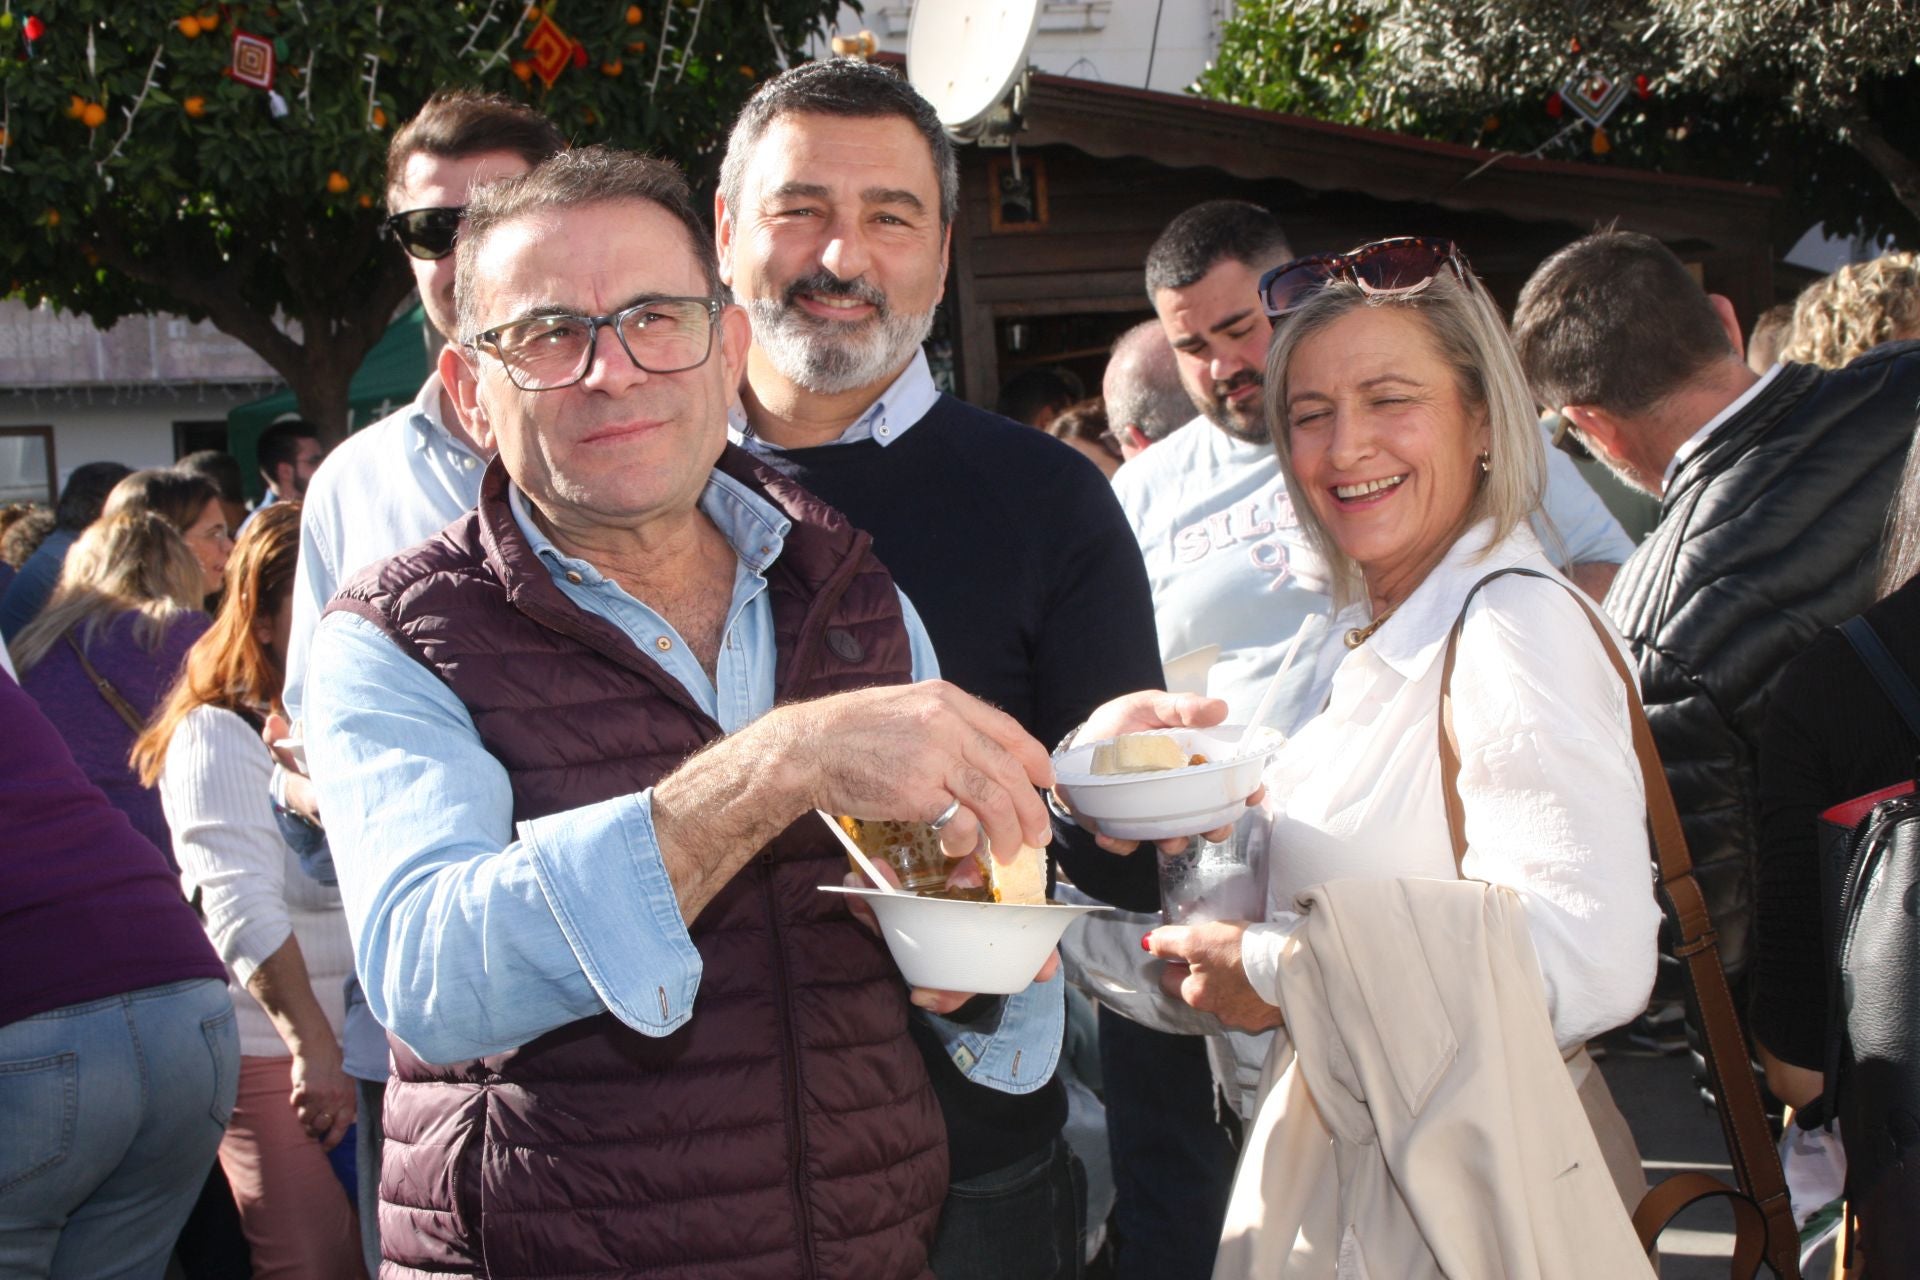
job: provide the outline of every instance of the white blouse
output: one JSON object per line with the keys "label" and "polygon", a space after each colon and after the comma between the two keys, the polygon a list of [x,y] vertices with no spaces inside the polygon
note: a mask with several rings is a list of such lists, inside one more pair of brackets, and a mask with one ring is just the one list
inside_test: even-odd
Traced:
{"label": "white blouse", "polygon": [[[1595,638],[1585,612],[1562,585],[1511,575],[1481,588],[1468,612],[1452,679],[1468,847],[1461,874],[1515,890],[1524,905],[1557,1039],[1566,1050],[1642,1011],[1654,978],[1659,911],[1654,898],[1642,781],[1633,747],[1625,688]],[[1324,881],[1356,877],[1456,878],[1438,759],[1439,694],[1446,639],[1473,584],[1501,567],[1525,567],[1562,581],[1524,525],[1482,557],[1492,526],[1470,530],[1370,639],[1349,652],[1339,638],[1368,619],[1365,603],[1341,612],[1321,656],[1322,679],[1332,676],[1327,707],[1284,745],[1267,772],[1268,922],[1248,931],[1243,965],[1261,998],[1278,1005],[1277,961],[1301,890]]]}
{"label": "white blouse", "polygon": [[278,830],[268,790],[273,759],[259,736],[239,715],[206,705],[184,716],[171,740],[158,786],[187,894],[200,890],[206,931],[228,969],[243,1056],[286,1057],[290,1053],[266,1013],[244,985],[255,970],[292,936],[297,938],[315,996],[337,1039],[344,1021],[344,980],[353,970],[352,950],[339,891],[308,876]]}

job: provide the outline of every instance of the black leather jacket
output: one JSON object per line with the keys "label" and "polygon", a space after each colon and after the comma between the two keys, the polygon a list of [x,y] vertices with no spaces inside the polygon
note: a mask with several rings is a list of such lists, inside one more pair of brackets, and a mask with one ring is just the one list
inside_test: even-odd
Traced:
{"label": "black leather jacket", "polygon": [[1920,412],[1920,341],[1878,347],[1839,371],[1789,364],[1679,468],[1664,497],[1659,523],[1619,572],[1605,603],[1635,653],[1647,709],[1731,981],[1744,974],[1751,943],[1758,820],[1756,757],[1768,692],[1781,669],[1823,629],[1859,612],[1870,603],[1886,515]]}

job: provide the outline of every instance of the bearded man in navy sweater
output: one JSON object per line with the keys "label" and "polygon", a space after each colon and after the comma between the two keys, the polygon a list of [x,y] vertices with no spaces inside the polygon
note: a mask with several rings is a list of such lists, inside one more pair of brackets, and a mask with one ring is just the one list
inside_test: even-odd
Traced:
{"label": "bearded man in navy sweater", "polygon": [[[1136,542],[1104,478],[1086,458],[1044,434],[938,392],[921,348],[944,288],[959,179],[953,149],[929,104],[886,68],[835,59],[800,66],[765,84],[744,109],[731,134],[715,208],[722,275],[751,317],[753,336],[736,429],[744,446],[830,503],[873,537],[874,550],[922,616],[946,679],[1006,711],[1042,743],[1057,743],[1105,699],[1162,683],[1149,586]],[[930,1266],[942,1279],[1043,1280],[1081,1275],[1085,1181],[1060,1135],[1068,1108],[1061,1084],[1019,1097],[971,1085],[923,1026],[915,1031],[947,1120],[952,1182]],[[1051,849],[1060,871],[1093,896],[1140,911],[1158,908],[1153,857],[1119,858],[1070,823],[1058,820]]]}

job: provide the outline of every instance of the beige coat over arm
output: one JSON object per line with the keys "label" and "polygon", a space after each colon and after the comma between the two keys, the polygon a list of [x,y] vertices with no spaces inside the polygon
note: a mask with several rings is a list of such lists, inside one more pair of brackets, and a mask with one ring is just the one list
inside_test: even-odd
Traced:
{"label": "beige coat over arm", "polygon": [[1233,1193],[1214,1278],[1397,1280],[1444,1276],[1456,1280],[1610,1280],[1651,1274],[1555,1040],[1525,914],[1514,892],[1475,881],[1379,879],[1331,881],[1306,890],[1280,962],[1280,1003],[1288,1023],[1268,1064],[1262,1098]]}

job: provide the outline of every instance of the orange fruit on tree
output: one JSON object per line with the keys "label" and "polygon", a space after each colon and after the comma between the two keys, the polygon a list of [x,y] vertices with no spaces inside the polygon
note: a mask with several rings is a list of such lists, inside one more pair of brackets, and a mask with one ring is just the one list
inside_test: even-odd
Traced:
{"label": "orange fruit on tree", "polygon": [[70,95],[69,102],[65,109],[65,113],[68,118],[77,120],[81,118],[87,105],[87,101],[79,95]]}
{"label": "orange fruit on tree", "polygon": [[183,100],[182,109],[190,118],[197,119],[204,117],[206,109],[206,99],[200,95],[192,95]]}
{"label": "orange fruit on tree", "polygon": [[619,77],[623,72],[624,68],[621,61],[617,58],[602,64],[600,69],[605,76],[612,77]]}
{"label": "orange fruit on tree", "polygon": [[221,20],[218,10],[197,15],[197,19],[203,32],[211,32],[217,28]]}
{"label": "orange fruit on tree", "polygon": [[333,194],[344,194],[350,189],[351,183],[347,176],[339,171],[332,171],[326,181],[327,190]]}
{"label": "orange fruit on tree", "polygon": [[88,103],[84,108],[81,118],[83,124],[90,129],[96,129],[105,123],[107,116],[106,108],[98,103]]}
{"label": "orange fruit on tree", "polygon": [[375,129],[384,129],[387,123],[387,116],[383,108],[375,106],[371,114],[371,123]]}
{"label": "orange fruit on tree", "polygon": [[182,35],[189,39],[197,38],[202,33],[202,24],[199,18],[191,14],[179,18],[175,25]]}
{"label": "orange fruit on tree", "polygon": [[357,203],[360,208],[365,209],[370,209],[373,205],[373,200],[370,194],[366,193],[361,193],[357,198]]}
{"label": "orange fruit on tree", "polygon": [[510,65],[514,75],[523,82],[529,81],[532,75],[532,66],[524,60],[515,60]]}
{"label": "orange fruit on tree", "polygon": [[631,5],[626,9],[625,18],[628,25],[639,25],[643,19],[643,13],[639,5]]}
{"label": "orange fruit on tree", "polygon": [[9,134],[5,128],[0,127],[0,148],[4,148],[8,144],[9,138]]}
{"label": "orange fruit on tree", "polygon": [[738,67],[739,73],[744,77],[750,80],[754,78],[756,74],[753,68],[747,65],[742,65]]}
{"label": "orange fruit on tree", "polygon": [[49,208],[44,215],[44,223],[49,228],[57,228],[61,222],[61,214],[57,209]]}
{"label": "orange fruit on tree", "polygon": [[641,54],[645,52],[647,48],[647,42],[643,40],[638,40],[628,43],[625,47],[627,53],[634,54]]}

